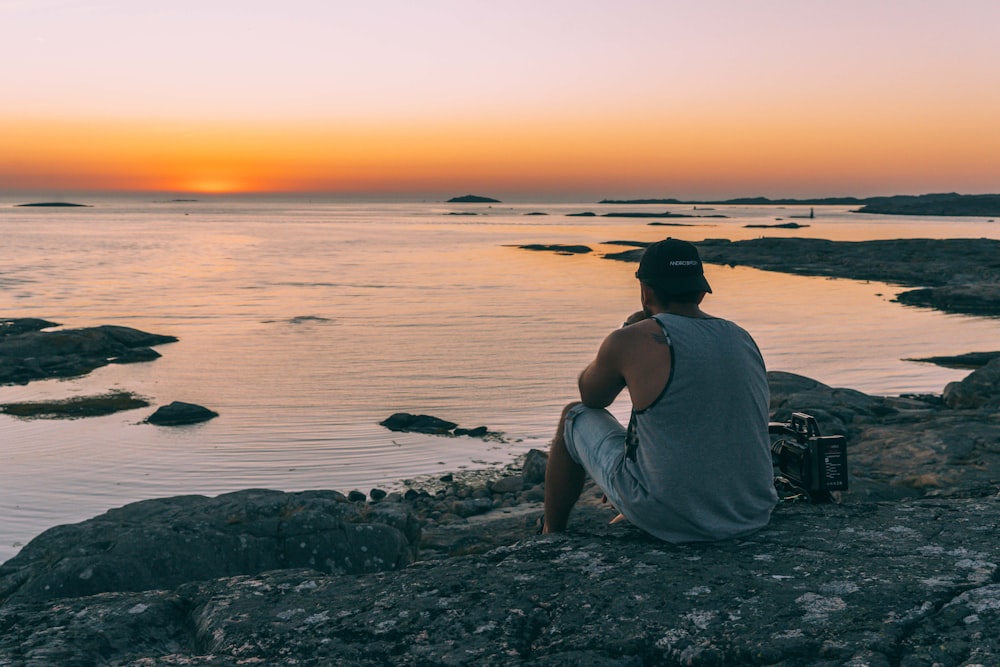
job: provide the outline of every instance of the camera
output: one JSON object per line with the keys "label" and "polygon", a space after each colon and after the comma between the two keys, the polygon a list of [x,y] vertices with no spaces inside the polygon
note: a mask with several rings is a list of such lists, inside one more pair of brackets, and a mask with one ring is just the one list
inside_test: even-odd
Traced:
{"label": "camera", "polygon": [[779,481],[785,482],[798,491],[806,494],[811,502],[818,503],[831,502],[834,498],[831,493],[848,490],[848,472],[846,439],[841,435],[821,436],[815,417],[796,411],[788,422],[769,422],[772,460],[780,474]]}

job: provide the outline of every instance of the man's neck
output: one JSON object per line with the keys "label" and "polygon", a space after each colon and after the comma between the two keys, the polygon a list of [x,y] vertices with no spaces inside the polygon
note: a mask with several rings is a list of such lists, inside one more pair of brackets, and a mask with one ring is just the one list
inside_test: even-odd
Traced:
{"label": "man's neck", "polygon": [[663,313],[695,318],[704,318],[709,316],[705,312],[701,310],[698,304],[672,303],[665,307],[653,309],[652,314],[656,314]]}

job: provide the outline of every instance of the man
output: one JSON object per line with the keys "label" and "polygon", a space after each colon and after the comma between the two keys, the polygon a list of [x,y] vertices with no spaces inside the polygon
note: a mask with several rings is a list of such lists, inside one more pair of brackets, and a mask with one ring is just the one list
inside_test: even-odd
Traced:
{"label": "man", "polygon": [[[711,292],[697,249],[690,243],[669,238],[648,246],[638,268],[642,309],[629,317],[622,328],[613,332],[602,342],[595,359],[579,376],[580,403],[570,404],[563,413],[547,463],[543,533],[564,531],[572,508],[578,498],[588,473],[622,515],[644,531],[672,543],[719,540],[748,534],[766,525],[776,501],[768,429],[769,394],[764,363],[755,342],[747,332],[731,322],[708,315],[699,307],[706,294]],[[632,416],[627,430],[606,409],[626,386],[633,404]]]}

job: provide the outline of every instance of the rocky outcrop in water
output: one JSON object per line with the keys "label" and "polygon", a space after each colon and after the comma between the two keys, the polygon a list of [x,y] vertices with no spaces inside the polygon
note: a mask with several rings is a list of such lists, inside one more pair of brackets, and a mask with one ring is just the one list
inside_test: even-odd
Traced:
{"label": "rocky outcrop in water", "polygon": [[132,392],[120,391],[114,391],[94,396],[76,396],[68,399],[41,401],[17,402],[0,404],[0,413],[24,419],[73,419],[109,415],[117,412],[149,407],[148,401]]}
{"label": "rocky outcrop in water", "polygon": [[[764,237],[735,242],[724,239],[710,239],[695,243],[705,263],[751,266],[758,269],[803,275],[824,276],[894,283],[921,288],[900,294],[896,297],[901,303],[931,307],[948,312],[1000,315],[1000,239],[906,239],[839,242],[822,239]],[[637,249],[604,255],[608,259],[638,263],[646,244],[634,243]]]}
{"label": "rocky outcrop in water", "polygon": [[977,315],[1000,315],[1000,284],[971,283],[973,284],[952,285],[906,291],[897,295],[897,300],[906,305],[933,308],[941,311]]}
{"label": "rocky outcrop in water", "polygon": [[547,244],[529,244],[517,246],[522,249],[535,251],[552,252],[563,255],[584,254],[592,252],[590,247],[583,245]]}
{"label": "rocky outcrop in water", "polygon": [[908,359],[906,361],[912,361],[937,364],[944,367],[974,369],[984,366],[994,359],[1000,358],[1000,351],[994,351],[992,352],[973,352],[956,355],[947,355],[922,358]]}
{"label": "rocky outcrop in water", "polygon": [[868,199],[865,205],[855,212],[862,213],[897,215],[942,216],[978,216],[987,217],[1000,216],[1000,195],[993,194],[977,195],[963,195],[955,193],[943,193],[945,194],[901,195]]}
{"label": "rocky outcrop in water", "polygon": [[150,347],[178,341],[175,337],[148,333],[128,327],[105,325],[86,328],[48,331],[59,324],[33,318],[0,320],[0,384],[22,384],[41,379],[79,376],[111,363],[131,363],[159,358],[159,354]]}
{"label": "rocky outcrop in water", "polygon": [[464,436],[502,440],[503,433],[491,431],[485,426],[478,426],[470,428],[460,427],[455,423],[436,417],[428,415],[416,415],[408,413],[395,413],[379,424],[392,431],[401,432],[411,432],[435,435],[458,436]]}
{"label": "rocky outcrop in water", "polygon": [[35,202],[33,203],[17,204],[16,207],[52,207],[56,208],[63,207],[89,207],[89,205],[66,202]]}

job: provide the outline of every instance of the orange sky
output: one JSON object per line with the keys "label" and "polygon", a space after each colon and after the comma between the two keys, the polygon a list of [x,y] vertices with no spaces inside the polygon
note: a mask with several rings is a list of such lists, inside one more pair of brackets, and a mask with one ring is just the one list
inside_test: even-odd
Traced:
{"label": "orange sky", "polygon": [[24,64],[0,75],[7,102],[0,106],[0,191],[157,190],[171,192],[285,191],[461,194],[572,193],[591,196],[807,196],[1000,191],[1000,42],[990,34],[1000,16],[997,3],[969,0],[958,15],[944,2],[872,3],[712,2],[667,11],[663,2],[553,3],[544,7],[514,1],[503,18],[456,2],[431,2],[418,10],[401,2],[381,2],[377,8],[331,9],[326,3],[292,2],[281,12],[268,3],[252,3],[237,17],[182,1],[170,10],[139,8],[124,2],[96,4],[45,1],[0,3],[16,28],[0,48],[0,59]]}

